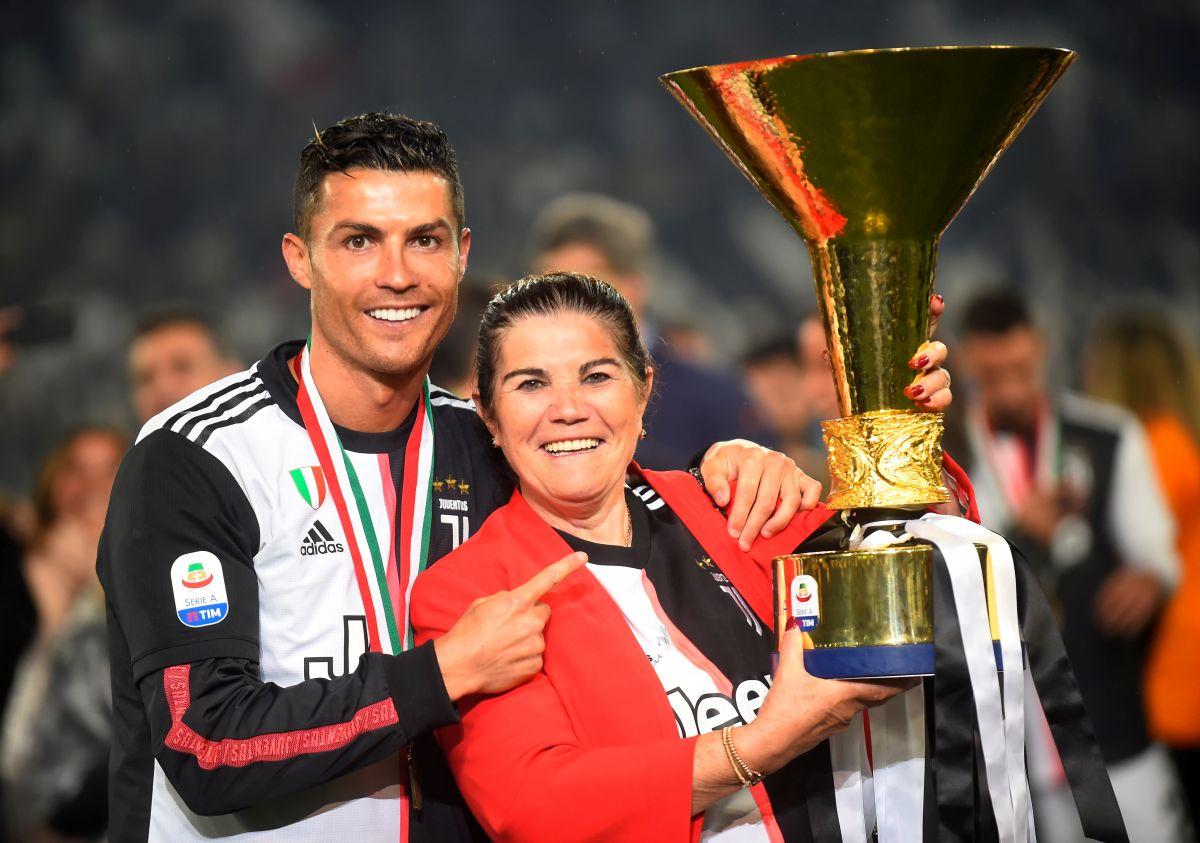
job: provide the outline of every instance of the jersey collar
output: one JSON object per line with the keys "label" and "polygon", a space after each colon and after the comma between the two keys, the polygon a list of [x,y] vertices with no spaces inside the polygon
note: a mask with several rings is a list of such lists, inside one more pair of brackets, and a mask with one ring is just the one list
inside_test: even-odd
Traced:
{"label": "jersey collar", "polygon": [[[298,355],[304,344],[304,340],[293,340],[282,343],[270,351],[260,362],[258,370],[263,381],[275,402],[294,423],[303,428],[303,422],[297,404],[298,383],[290,372],[288,362]],[[411,412],[397,429],[384,432],[364,432],[352,430],[335,425],[340,441],[346,450],[361,453],[387,453],[403,450],[413,425],[420,402],[416,402]]]}

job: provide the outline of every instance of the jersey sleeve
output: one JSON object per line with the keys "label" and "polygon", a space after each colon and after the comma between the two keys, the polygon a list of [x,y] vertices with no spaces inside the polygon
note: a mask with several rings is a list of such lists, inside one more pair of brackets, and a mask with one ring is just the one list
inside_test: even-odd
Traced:
{"label": "jersey sleeve", "polygon": [[227,813],[310,788],[392,755],[420,734],[457,721],[457,713],[445,691],[432,643],[395,655],[364,653],[355,671],[333,679],[310,679],[285,688],[260,680],[257,663],[239,658],[212,658],[168,667],[145,676],[138,686],[149,718],[153,754],[176,790],[193,811],[204,816]]}
{"label": "jersey sleeve", "polygon": [[96,566],[114,616],[127,642],[135,681],[165,667],[206,658],[233,657],[259,661],[258,594],[253,559],[259,543],[258,521],[245,494],[223,463],[199,445],[172,431],[158,430],[143,438],[127,455],[116,477]]}
{"label": "jersey sleeve", "polygon": [[1124,561],[1133,567],[1154,574],[1169,593],[1178,585],[1182,568],[1176,546],[1176,525],[1154,468],[1152,452],[1141,423],[1131,418],[1121,429],[1117,446],[1109,512],[1109,525],[1116,545]]}

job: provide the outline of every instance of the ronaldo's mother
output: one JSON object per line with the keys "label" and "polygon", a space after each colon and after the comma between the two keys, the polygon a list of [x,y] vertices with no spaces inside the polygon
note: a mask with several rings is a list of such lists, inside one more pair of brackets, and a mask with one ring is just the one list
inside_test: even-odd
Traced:
{"label": "ronaldo's mother", "polygon": [[[858,710],[881,703],[903,689],[899,684],[825,681],[805,673],[800,635],[788,632],[773,676],[770,559],[836,539],[830,511],[822,506],[798,514],[785,528],[743,551],[696,478],[687,473],[642,471],[632,461],[654,375],[628,305],[609,285],[584,276],[558,274],[522,280],[494,298],[485,312],[478,345],[478,409],[518,479],[518,491],[469,541],[418,578],[411,615],[419,639],[439,637],[484,596],[520,585],[573,550],[587,553],[587,565],[570,572],[543,599],[550,611],[542,651],[528,654],[542,668],[528,681],[502,694],[468,696],[459,701],[460,722],[438,734],[467,802],[492,838],[523,841],[600,840],[810,840],[813,834],[806,791],[829,771],[828,754],[807,752],[846,725]],[[939,393],[949,379],[937,368],[946,350],[934,343],[926,390]]]}

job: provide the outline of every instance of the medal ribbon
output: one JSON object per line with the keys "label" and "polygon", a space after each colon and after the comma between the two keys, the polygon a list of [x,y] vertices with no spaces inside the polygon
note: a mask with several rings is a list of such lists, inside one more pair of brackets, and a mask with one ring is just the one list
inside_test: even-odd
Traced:
{"label": "medal ribbon", "polygon": [[[412,644],[408,605],[415,576],[427,566],[432,494],[433,430],[428,377],[423,383],[417,415],[405,449],[405,469],[399,511],[401,529],[400,554],[401,575],[400,586],[404,591],[400,628],[388,586],[386,568],[373,519],[359,477],[331,421],[312,376],[310,358],[311,339],[303,348],[295,367],[299,384],[297,402],[304,426],[327,480],[329,491],[345,535],[367,621],[370,649],[375,652],[385,652],[380,633],[380,615],[387,635],[387,651],[395,655]],[[370,570],[366,565],[362,551],[364,545],[370,553]],[[353,497],[354,509],[350,508],[346,494],[347,488]]]}

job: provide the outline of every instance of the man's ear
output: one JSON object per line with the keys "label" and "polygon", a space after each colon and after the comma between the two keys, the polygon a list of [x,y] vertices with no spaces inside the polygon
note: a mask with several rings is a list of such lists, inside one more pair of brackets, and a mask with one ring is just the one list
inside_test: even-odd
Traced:
{"label": "man's ear", "polygon": [[464,227],[460,230],[459,239],[459,279],[460,283],[465,275],[468,264],[468,259],[471,243],[471,229]]}
{"label": "man's ear", "polygon": [[283,236],[281,247],[284,260],[294,281],[302,287],[308,290],[312,290],[312,280],[310,271],[309,252],[306,242],[296,234],[288,233]]}

